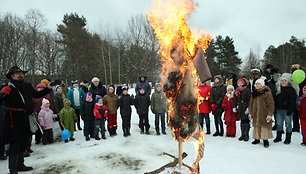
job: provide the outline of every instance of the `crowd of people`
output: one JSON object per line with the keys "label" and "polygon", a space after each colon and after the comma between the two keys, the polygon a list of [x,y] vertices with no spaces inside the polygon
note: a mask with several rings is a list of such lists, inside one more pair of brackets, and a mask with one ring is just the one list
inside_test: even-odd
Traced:
{"label": "crowd of people", "polygon": [[[118,86],[110,85],[106,88],[97,77],[92,78],[91,83],[83,82],[79,83],[79,80],[72,80],[68,87],[61,80],[51,81],[43,78],[33,89],[32,85],[24,81],[24,77],[27,71],[22,70],[17,66],[13,66],[9,71],[6,76],[9,82],[1,86],[0,97],[1,106],[0,145],[0,156],[1,160],[6,160],[8,155],[9,171],[13,174],[18,173],[18,171],[28,171],[34,168],[24,165],[24,157],[28,157],[33,152],[31,149],[32,138],[35,134],[35,144],[41,144],[46,145],[54,142],[53,127],[58,126],[64,133],[64,130],[69,132],[69,137],[64,139],[64,142],[75,141],[74,131],[82,130],[86,141],[90,141],[91,137],[96,140],[106,139],[106,130],[112,138],[117,135],[117,110],[119,109],[122,121],[123,136],[127,137],[131,135],[130,129],[131,125],[132,106],[134,105],[139,116],[139,126],[141,134],[150,134],[149,113],[150,105],[152,111],[155,115],[155,124],[156,134],[160,136],[160,129],[162,134],[166,134],[165,128],[166,98],[161,89],[161,85],[157,82],[156,87],[151,99],[151,87],[144,75],[140,76],[139,81],[136,85],[135,90],[136,97],[128,93],[128,86]],[[37,118],[38,128],[32,131],[31,119],[32,114]],[[84,128],[81,127],[81,121],[83,121]],[[7,152],[5,149],[5,145],[8,145]],[[158,126],[161,125],[161,130]]]}
{"label": "crowd of people", "polygon": [[[272,130],[276,130],[276,136],[273,142],[276,143],[282,141],[283,134],[285,134],[284,144],[290,144],[291,140],[292,132],[302,132],[302,141],[301,145],[306,146],[306,129],[305,125],[306,105],[306,79],[299,84],[295,84],[292,79],[292,73],[296,70],[304,68],[298,64],[294,64],[291,68],[291,73],[286,73],[280,74],[277,69],[271,65],[267,65],[264,69],[264,73],[260,68],[252,68],[250,71],[251,77],[249,80],[245,75],[237,79],[233,78],[227,80],[227,82],[223,82],[223,77],[220,75],[215,76],[211,87],[210,81],[202,82],[199,86],[199,121],[200,125],[204,130],[204,119],[206,126],[206,134],[211,134],[209,115],[211,111],[214,118],[216,132],[212,136],[221,136],[232,137],[236,137],[236,122],[240,120],[240,126],[241,136],[237,139],[240,141],[249,141],[249,133],[251,125],[253,126],[252,144],[259,144],[263,139],[263,146],[267,148],[270,145],[268,140],[272,138]],[[226,124],[226,131],[224,132],[223,124]],[[272,128],[273,122],[276,122]]]}
{"label": "crowd of people", "polygon": [[[134,106],[139,117],[139,128],[140,134],[150,134],[149,109],[155,116],[155,135],[166,134],[166,128],[167,102],[160,83],[155,84],[153,93],[151,95],[151,86],[144,75],[140,76],[135,88],[135,97],[128,92],[128,86],[118,86],[110,85],[106,87],[98,77],[93,77],[90,83],[84,81],[72,80],[68,87],[61,80],[51,81],[43,78],[35,87],[23,80],[27,71],[22,70],[17,66],[10,68],[6,76],[9,82],[1,87],[0,96],[0,113],[1,117],[0,128],[0,159],[5,161],[9,157],[8,161],[10,173],[14,174],[20,171],[28,171],[34,168],[24,165],[24,158],[34,151],[31,150],[32,136],[35,135],[35,143],[46,145],[54,142],[53,127],[58,126],[62,130],[69,130],[69,137],[63,142],[75,141],[74,131],[83,130],[84,138],[87,142],[93,139],[98,141],[107,139],[106,131],[112,137],[117,136],[117,112],[118,110],[122,120],[123,137],[131,136],[131,124],[132,106]],[[265,148],[269,147],[269,141],[272,137],[272,129],[277,131],[276,138],[272,141],[276,143],[282,141],[282,134],[285,134],[284,144],[290,144],[292,132],[301,130],[303,134],[302,145],[306,145],[306,80],[298,85],[292,83],[291,74],[295,69],[303,69],[300,65],[292,65],[292,72],[280,74],[272,65],[267,65],[263,72],[258,68],[252,68],[250,72],[251,78],[249,79],[245,76],[224,81],[222,75],[216,75],[213,79],[213,84],[210,80],[199,83],[199,106],[198,110],[200,127],[205,131],[207,135],[211,134],[210,113],[214,116],[215,129],[214,136],[236,137],[236,124],[239,120],[241,135],[237,140],[242,141],[249,141],[251,124],[253,128],[253,144],[259,144],[261,139]],[[36,114],[39,125],[35,131],[31,130],[30,117]],[[5,144],[9,145],[8,151],[5,153]],[[272,126],[274,119],[276,123]],[[224,130],[224,123],[227,128]]]}

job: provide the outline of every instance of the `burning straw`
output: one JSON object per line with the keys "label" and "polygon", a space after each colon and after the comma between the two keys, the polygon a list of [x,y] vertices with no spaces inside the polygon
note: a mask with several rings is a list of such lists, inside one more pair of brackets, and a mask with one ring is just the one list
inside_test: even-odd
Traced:
{"label": "burning straw", "polygon": [[[199,80],[204,81],[208,80],[211,76],[207,63],[204,57],[204,50],[206,50],[211,40],[211,36],[203,34],[199,35],[192,33],[187,24],[187,19],[196,6],[192,0],[154,0],[153,6],[148,14],[148,18],[152,27],[153,28],[160,45],[159,53],[161,57],[163,66],[161,76],[164,92],[167,97],[168,107],[168,121],[172,129],[173,135],[178,142],[179,148],[179,167],[182,167],[182,142],[183,142],[193,135],[198,125],[198,98],[197,87],[196,85]],[[199,146],[198,155],[193,168],[198,167],[199,162],[204,153],[204,134],[199,132],[198,132],[197,138],[199,141]]]}

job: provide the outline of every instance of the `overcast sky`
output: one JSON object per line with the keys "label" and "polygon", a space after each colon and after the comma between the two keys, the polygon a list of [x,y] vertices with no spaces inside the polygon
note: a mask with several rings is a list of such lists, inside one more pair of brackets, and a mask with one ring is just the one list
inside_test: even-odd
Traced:
{"label": "overcast sky", "polygon": [[[277,46],[287,41],[293,35],[301,39],[306,39],[306,0],[195,0],[198,4],[197,10],[193,13],[189,21],[192,27],[208,31],[212,36],[220,35],[224,36],[227,35],[233,38],[235,45],[240,57],[244,58],[248,53],[251,48],[255,51],[260,51],[261,56],[269,45]],[[61,23],[64,14],[74,12],[84,16],[87,19],[89,31],[101,32],[104,26],[121,27],[125,27],[129,18],[135,15],[146,14],[150,7],[152,2],[151,0],[58,0],[0,0],[0,14],[3,15],[8,12],[16,14],[22,18],[30,8],[34,8],[39,9],[48,20],[46,27],[52,30],[56,30],[56,25]]]}

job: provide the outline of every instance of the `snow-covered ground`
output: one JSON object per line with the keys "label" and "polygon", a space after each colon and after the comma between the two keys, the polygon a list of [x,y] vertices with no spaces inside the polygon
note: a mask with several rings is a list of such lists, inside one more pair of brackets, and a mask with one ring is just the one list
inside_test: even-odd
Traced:
{"label": "snow-covered ground", "polygon": [[[31,156],[25,159],[26,164],[34,167],[33,171],[22,173],[41,174],[62,174],[67,173],[72,174],[76,173],[81,174],[142,174],[157,169],[174,159],[161,153],[166,152],[177,156],[178,150],[177,142],[172,138],[170,129],[167,127],[167,135],[155,135],[154,116],[150,111],[149,117],[151,126],[150,135],[141,135],[138,126],[138,117],[133,107],[132,120],[131,136],[125,138],[122,134],[121,123],[121,118],[118,114],[118,123],[119,127],[117,131],[118,135],[110,138],[107,131],[107,139],[98,141],[93,139],[86,142],[82,131],[76,131],[75,134],[76,141],[67,143],[59,142],[49,145],[32,145],[33,152]],[[300,145],[301,141],[301,137],[300,133],[293,133],[292,138],[292,142],[289,146],[282,143],[274,143],[270,139],[270,148],[264,148],[262,144],[256,145],[252,145],[251,140],[247,142],[237,140],[240,135],[239,122],[237,122],[237,134],[236,138],[216,137],[208,134],[205,138],[205,146],[204,157],[201,161],[200,166],[201,174],[286,174],[290,173],[297,174],[301,174],[306,172],[306,147]],[[196,156],[195,147],[196,141],[191,138],[186,142],[183,143],[183,151],[189,155],[184,159],[184,163],[191,165],[194,161]],[[8,160],[0,162],[0,174],[8,173]],[[214,131],[213,116],[211,116],[212,134]],[[130,89],[129,93],[133,93],[134,89]]]}

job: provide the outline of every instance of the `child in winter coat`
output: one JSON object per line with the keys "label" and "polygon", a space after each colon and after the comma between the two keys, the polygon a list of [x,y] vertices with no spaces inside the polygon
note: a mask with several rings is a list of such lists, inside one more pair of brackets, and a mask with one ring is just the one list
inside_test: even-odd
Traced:
{"label": "child in winter coat", "polygon": [[151,103],[149,95],[146,94],[143,86],[140,86],[139,93],[140,94],[137,94],[135,98],[134,103],[137,113],[139,116],[139,127],[141,130],[141,134],[144,134],[144,129],[147,136],[149,133],[149,131],[150,127],[148,115],[149,109],[149,107]]}
{"label": "child in winter coat", "polygon": [[204,121],[205,118],[206,130],[206,134],[210,134],[210,122],[209,113],[211,112],[210,101],[210,94],[211,90],[210,81],[206,81],[208,82],[204,82],[198,87],[199,89],[199,98],[200,102],[199,107],[199,122],[202,129],[203,129]]}
{"label": "child in winter coat", "polygon": [[[76,114],[74,110],[70,105],[71,105],[70,101],[66,98],[62,101],[64,102],[64,106],[61,110],[59,114],[61,123],[63,124],[64,128],[70,131],[71,132],[70,141],[74,141],[75,140],[73,136],[74,136],[74,125],[76,121],[77,123],[77,118]],[[69,140],[65,140],[65,143],[69,142],[67,141]]]}
{"label": "child in winter coat", "polygon": [[300,98],[300,104],[298,108],[299,112],[300,121],[301,123],[302,137],[303,137],[301,145],[306,146],[306,85],[305,85],[302,90],[303,94]]}
{"label": "child in winter coat", "polygon": [[235,91],[235,98],[234,96],[235,102],[233,110],[235,112],[238,114],[238,118],[240,121],[241,135],[238,140],[240,141],[245,140],[243,141],[247,141],[249,140],[250,120],[248,114],[248,110],[249,104],[251,97],[251,92],[249,88],[247,86],[248,82],[246,78],[245,77],[241,77],[243,78],[238,79],[237,84],[238,88]]}
{"label": "child in winter coat", "polygon": [[103,102],[106,106],[108,111],[108,125],[107,125],[110,136],[114,136],[118,134],[116,133],[117,127],[117,118],[118,100],[118,96],[114,93],[115,87],[112,85],[111,84],[108,88],[107,94],[103,97]]}
{"label": "child in winter coat", "polygon": [[96,103],[94,107],[93,111],[95,118],[94,122],[95,126],[94,132],[95,138],[96,140],[100,140],[99,135],[99,129],[100,129],[102,137],[102,139],[106,139],[105,134],[105,122],[108,117],[108,110],[106,106],[106,105],[103,104],[103,100],[101,96],[97,96],[96,99]]}
{"label": "child in winter coat", "polygon": [[93,94],[89,92],[87,93],[86,94],[86,98],[84,102],[82,103],[80,113],[81,113],[81,117],[84,123],[84,127],[83,131],[84,131],[85,140],[88,141],[90,140],[89,136],[90,134],[90,137],[94,138],[94,116],[93,112],[94,106],[92,95]]}
{"label": "child in winter coat", "polygon": [[234,98],[234,88],[232,85],[228,85],[227,88],[227,93],[226,93],[222,103],[222,107],[223,107],[225,112],[224,114],[224,118],[226,126],[226,136],[229,137],[235,137],[236,133],[236,129],[237,113],[233,112]]}
{"label": "child in winter coat", "polygon": [[40,113],[39,111],[38,117],[39,123],[41,127],[43,130],[42,141],[43,145],[45,145],[49,143],[53,143],[53,130],[54,120],[52,120],[58,116],[55,114],[53,114],[53,112],[50,108],[50,103],[47,99],[43,98]]}
{"label": "child in winter coat", "polygon": [[160,136],[159,121],[160,119],[161,125],[162,134],[166,135],[165,126],[165,121],[166,103],[166,97],[162,91],[161,88],[161,84],[159,83],[158,82],[155,86],[155,90],[151,98],[151,109],[153,114],[154,112],[155,116],[155,124],[156,134]]}
{"label": "child in winter coat", "polygon": [[131,107],[133,104],[133,97],[128,94],[128,88],[127,86],[123,86],[122,89],[122,93],[119,98],[119,102],[120,112],[122,120],[122,125],[123,133],[124,137],[132,135],[130,134],[131,120],[131,114],[132,112]]}

